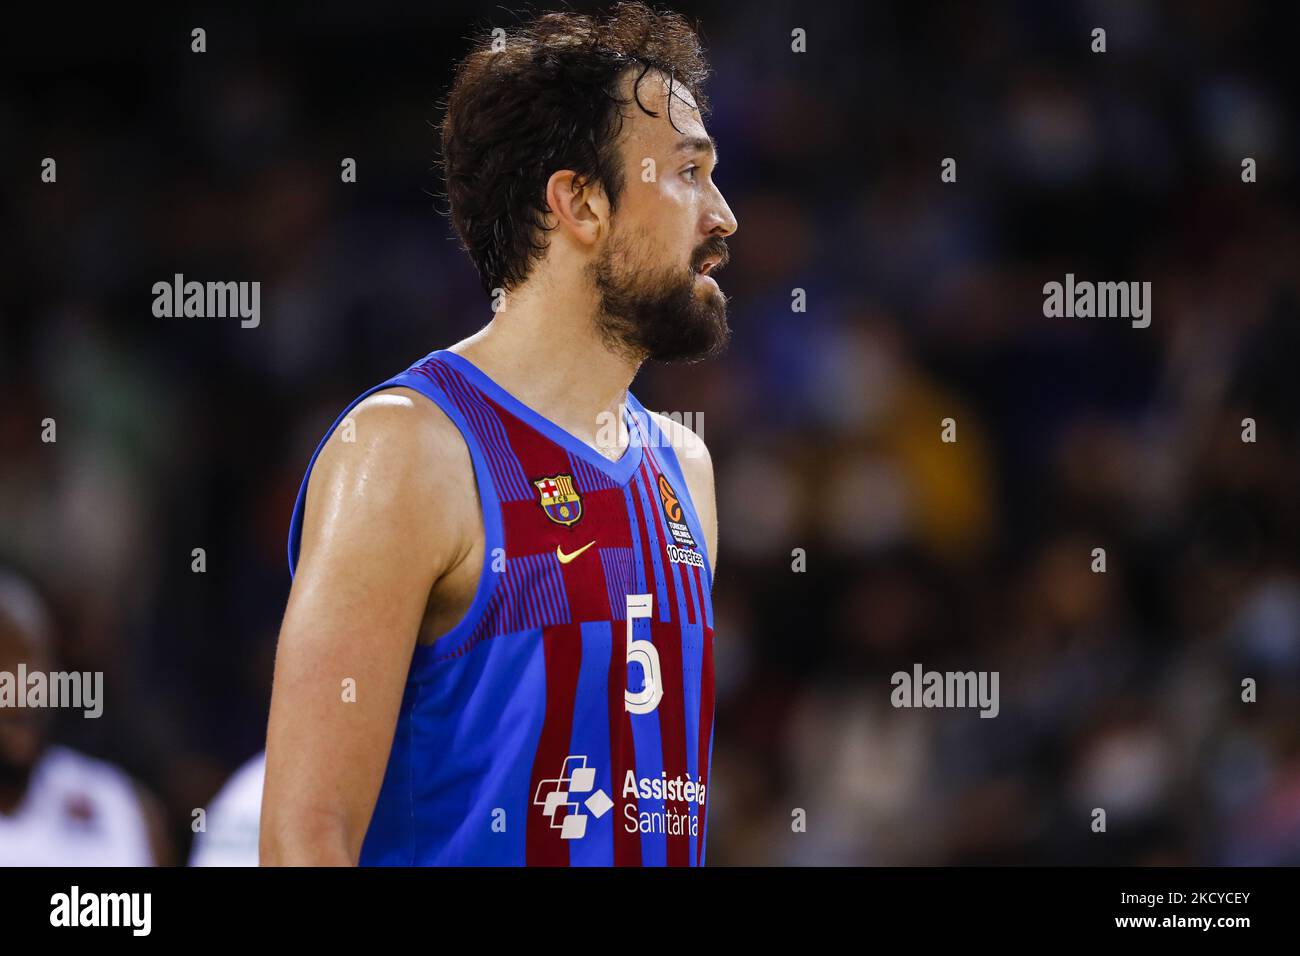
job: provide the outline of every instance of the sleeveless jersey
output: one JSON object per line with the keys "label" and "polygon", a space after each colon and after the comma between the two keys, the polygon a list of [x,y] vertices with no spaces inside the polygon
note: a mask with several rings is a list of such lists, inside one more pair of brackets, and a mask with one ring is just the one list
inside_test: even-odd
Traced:
{"label": "sleeveless jersey", "polygon": [[[712,576],[702,530],[676,454],[658,425],[629,392],[624,413],[630,444],[614,462],[516,399],[463,356],[439,350],[360,396],[338,418],[323,443],[359,401],[381,389],[405,385],[433,401],[458,428],[470,451],[486,536],[483,565],[471,608],[452,630],[414,652],[381,792],[363,844],[361,865],[704,865],[714,706]],[[296,566],[310,465],[297,497],[290,532],[290,571]]]}

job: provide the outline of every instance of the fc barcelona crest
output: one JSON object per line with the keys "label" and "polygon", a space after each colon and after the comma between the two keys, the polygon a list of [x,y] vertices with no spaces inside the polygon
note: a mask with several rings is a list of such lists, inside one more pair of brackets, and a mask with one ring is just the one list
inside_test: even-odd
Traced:
{"label": "fc barcelona crest", "polygon": [[539,503],[548,518],[561,525],[571,526],[583,516],[581,496],[575,490],[572,476],[568,474],[557,475],[532,481],[539,493]]}

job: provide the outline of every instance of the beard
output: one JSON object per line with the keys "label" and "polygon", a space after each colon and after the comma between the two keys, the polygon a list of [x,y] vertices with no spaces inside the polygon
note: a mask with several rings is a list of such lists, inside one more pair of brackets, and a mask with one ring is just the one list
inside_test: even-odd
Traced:
{"label": "beard", "polygon": [[613,349],[639,361],[647,358],[665,362],[696,362],[723,351],[731,335],[726,316],[727,297],[713,286],[703,293],[696,292],[697,267],[709,256],[722,256],[719,267],[727,261],[728,250],[722,238],[712,238],[696,250],[689,267],[657,269],[636,253],[635,248],[648,249],[648,243],[627,244],[613,236],[603,252],[588,269],[598,296],[597,325],[604,341]]}

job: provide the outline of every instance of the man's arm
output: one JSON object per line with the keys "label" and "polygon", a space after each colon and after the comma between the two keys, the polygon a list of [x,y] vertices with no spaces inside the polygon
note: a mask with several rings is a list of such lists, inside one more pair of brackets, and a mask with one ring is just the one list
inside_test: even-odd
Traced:
{"label": "man's arm", "polygon": [[260,832],[260,858],[263,865],[356,865],[382,781],[409,668],[432,585],[468,551],[467,520],[477,506],[471,459],[458,430],[434,404],[408,389],[392,389],[369,397],[351,412],[356,441],[344,441],[344,431],[331,436],[312,470],[305,506],[300,554],[278,642],[268,733],[266,774]]}
{"label": "man's arm", "polygon": [[718,556],[717,552],[718,528],[713,466],[708,448],[697,434],[683,425],[665,416],[652,412],[651,414],[672,445],[688,486],[688,490],[704,534],[708,560],[712,569],[712,578],[716,580]]}

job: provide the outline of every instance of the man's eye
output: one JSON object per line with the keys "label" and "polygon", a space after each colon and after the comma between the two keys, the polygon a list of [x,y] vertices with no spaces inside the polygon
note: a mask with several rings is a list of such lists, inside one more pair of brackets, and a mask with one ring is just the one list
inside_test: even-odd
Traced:
{"label": "man's eye", "polygon": [[697,166],[692,166],[683,171],[683,175],[687,176],[689,182],[696,182],[696,172],[699,167]]}

